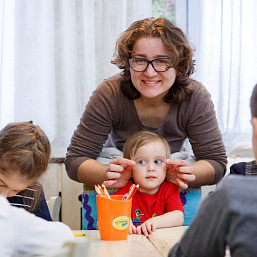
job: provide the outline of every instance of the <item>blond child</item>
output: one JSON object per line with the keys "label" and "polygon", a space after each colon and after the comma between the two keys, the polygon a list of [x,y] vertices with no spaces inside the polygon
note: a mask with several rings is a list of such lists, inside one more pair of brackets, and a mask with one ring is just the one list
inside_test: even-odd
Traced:
{"label": "blond child", "polygon": [[115,194],[125,194],[133,183],[140,185],[132,200],[132,209],[131,216],[132,222],[130,228],[130,233],[139,234],[143,234],[147,236],[158,228],[177,226],[183,225],[184,219],[184,214],[183,205],[180,199],[178,186],[172,183],[165,181],[166,173],[166,165],[165,160],[170,158],[170,150],[168,144],[164,138],[154,133],[147,131],[140,131],[129,137],[124,146],[123,151],[123,157],[134,161],[135,165],[132,171],[132,179],[122,188],[115,192]]}

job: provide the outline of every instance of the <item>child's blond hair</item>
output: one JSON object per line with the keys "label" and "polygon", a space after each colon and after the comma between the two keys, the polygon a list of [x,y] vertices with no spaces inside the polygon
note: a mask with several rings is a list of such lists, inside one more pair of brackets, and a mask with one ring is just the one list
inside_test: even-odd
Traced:
{"label": "child's blond hair", "polygon": [[142,146],[149,143],[159,141],[161,142],[166,150],[166,157],[167,159],[170,158],[170,149],[168,144],[166,140],[161,136],[155,133],[147,131],[139,131],[129,137],[124,145],[123,150],[123,157],[129,159],[131,159],[131,156],[136,154],[137,150]]}

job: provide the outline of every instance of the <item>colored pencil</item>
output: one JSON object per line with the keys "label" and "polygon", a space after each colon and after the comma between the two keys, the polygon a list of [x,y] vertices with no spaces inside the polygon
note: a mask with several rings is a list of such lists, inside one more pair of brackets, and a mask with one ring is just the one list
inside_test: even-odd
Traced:
{"label": "colored pencil", "polygon": [[97,185],[95,185],[95,190],[98,195],[103,196],[103,193],[102,195],[101,191]]}
{"label": "colored pencil", "polygon": [[105,196],[104,192],[100,185],[99,184],[97,185],[99,189],[101,192],[102,196]]}
{"label": "colored pencil", "polygon": [[127,200],[129,200],[133,197],[137,190],[139,186],[140,185],[135,185],[130,192],[127,198]]}
{"label": "colored pencil", "polygon": [[111,199],[110,195],[109,195],[108,191],[103,183],[102,186],[104,194],[107,198]]}
{"label": "colored pencil", "polygon": [[126,193],[122,199],[124,201],[131,199],[132,197],[136,192],[139,186],[139,185],[132,184],[130,188],[129,189],[128,193]]}

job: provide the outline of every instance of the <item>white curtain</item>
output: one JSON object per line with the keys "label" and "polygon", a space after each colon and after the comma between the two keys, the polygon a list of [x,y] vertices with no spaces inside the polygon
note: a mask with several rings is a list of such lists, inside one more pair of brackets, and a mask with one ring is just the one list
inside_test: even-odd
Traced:
{"label": "white curtain", "polygon": [[152,12],[150,0],[49,0],[45,1],[39,0],[0,0],[0,129],[10,122],[33,120],[35,124],[39,124],[48,136],[52,144],[53,156],[58,157],[64,156],[72,134],[78,123],[85,106],[92,92],[101,80],[118,72],[118,68],[110,63],[113,56],[116,40],[119,34],[127,28],[133,21],[151,16]]}
{"label": "white curtain", "polygon": [[197,79],[203,82],[211,94],[214,102],[219,124],[227,150],[237,143],[251,140],[250,110],[249,105],[251,93],[254,86],[257,82],[257,0],[210,0],[206,1],[202,0],[200,8],[201,10],[201,34],[200,44],[197,49],[198,53],[197,68]]}

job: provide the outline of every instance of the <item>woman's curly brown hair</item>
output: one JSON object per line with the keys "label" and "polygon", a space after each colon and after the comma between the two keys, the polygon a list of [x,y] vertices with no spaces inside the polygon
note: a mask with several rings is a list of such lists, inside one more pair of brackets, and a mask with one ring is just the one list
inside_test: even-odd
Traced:
{"label": "woman's curly brown hair", "polygon": [[148,18],[134,22],[131,26],[118,37],[115,50],[113,64],[117,65],[121,69],[123,69],[121,76],[121,88],[124,94],[131,99],[135,99],[140,97],[140,93],[133,85],[131,79],[129,62],[134,44],[139,38],[146,37],[157,37],[161,39],[165,47],[169,50],[173,68],[177,71],[177,76],[175,81],[168,93],[164,98],[165,103],[169,103],[174,102],[179,103],[191,97],[193,90],[191,83],[190,75],[195,71],[194,65],[193,54],[194,50],[191,46],[186,36],[181,29],[166,18]]}

